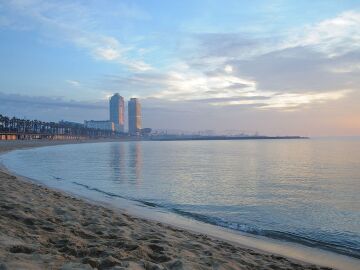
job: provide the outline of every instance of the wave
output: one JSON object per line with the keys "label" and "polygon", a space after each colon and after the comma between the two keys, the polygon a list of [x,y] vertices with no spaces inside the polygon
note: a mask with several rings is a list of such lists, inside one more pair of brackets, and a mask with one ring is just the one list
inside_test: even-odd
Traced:
{"label": "wave", "polygon": [[158,204],[142,200],[141,200],[126,196],[122,196],[114,193],[105,191],[97,188],[91,187],[91,186],[73,181],[72,183],[76,185],[84,187],[89,190],[98,192],[111,197],[116,197],[128,200],[135,201],[141,203],[146,206],[155,207],[163,207],[159,204]]}
{"label": "wave", "polygon": [[360,249],[349,246],[327,242],[289,232],[270,230],[258,228],[254,226],[245,223],[241,223],[224,220],[223,218],[209,216],[197,213],[190,212],[175,208],[171,208],[172,212],[201,221],[207,223],[218,226],[246,233],[268,237],[274,239],[297,243],[310,247],[314,247],[335,252],[341,254],[353,257],[360,259]]}
{"label": "wave", "polygon": [[339,244],[320,240],[290,232],[263,229],[249,224],[230,221],[219,217],[215,217],[193,212],[183,210],[179,208],[179,205],[164,204],[156,203],[121,195],[106,191],[84,184],[73,181],[72,183],[76,185],[81,186],[89,190],[98,192],[111,197],[116,197],[137,202],[149,207],[165,209],[170,212],[202,222],[245,233],[267,237],[274,239],[296,243],[311,247],[313,247],[330,251],[360,259],[360,248],[354,248],[353,246],[340,243]]}

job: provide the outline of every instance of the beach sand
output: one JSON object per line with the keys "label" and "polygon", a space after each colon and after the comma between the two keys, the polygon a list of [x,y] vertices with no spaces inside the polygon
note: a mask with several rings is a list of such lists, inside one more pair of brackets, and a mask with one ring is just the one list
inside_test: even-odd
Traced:
{"label": "beach sand", "polygon": [[[9,269],[187,269],[330,269],[298,262],[281,256],[263,253],[203,235],[190,232],[157,222],[141,219],[119,211],[87,202],[9,174],[1,169],[0,174],[0,270]],[[0,142],[0,152],[24,148],[65,143],[69,142],[23,141],[15,142]]]}

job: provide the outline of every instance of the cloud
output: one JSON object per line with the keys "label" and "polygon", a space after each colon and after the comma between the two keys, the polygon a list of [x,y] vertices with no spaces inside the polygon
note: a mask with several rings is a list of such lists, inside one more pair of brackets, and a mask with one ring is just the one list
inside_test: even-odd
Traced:
{"label": "cloud", "polygon": [[122,62],[126,63],[126,64],[132,71],[139,72],[143,72],[155,69],[150,65],[142,61],[126,60],[125,58]]}
{"label": "cloud", "polygon": [[315,104],[324,103],[330,101],[341,99],[353,91],[345,89],[345,90],[334,91],[330,92],[318,93],[289,93],[276,95],[274,96],[266,102],[266,105],[261,106],[260,109],[281,108],[291,110],[306,105],[311,105]]}
{"label": "cloud", "polygon": [[71,85],[76,87],[80,86],[80,82],[75,80],[66,80],[67,83]]}
{"label": "cloud", "polygon": [[[258,89],[265,89],[270,91],[285,92],[300,92],[315,91],[322,92],[335,91],[343,89],[351,89],[355,90],[359,89],[360,81],[360,73],[355,68],[360,59],[360,51],[330,58],[326,57],[322,53],[314,51],[306,47],[297,47],[278,51],[252,58],[251,60],[233,60],[229,62],[234,68],[233,75],[250,77],[257,82]],[[352,73],[346,73],[334,72],[345,69],[352,69]]]}
{"label": "cloud", "polygon": [[94,54],[96,58],[104,59],[110,61],[117,59],[120,55],[119,51],[113,48],[97,48],[96,50],[95,48]]}
{"label": "cloud", "polygon": [[216,106],[241,105],[253,105],[260,109],[280,109],[288,111],[293,110],[308,105],[324,103],[328,101],[341,99],[347,95],[352,91],[350,90],[339,90],[339,91],[320,93],[308,92],[310,93],[295,93],[275,94],[267,96],[254,97],[250,97],[246,99],[242,98],[229,100],[224,99],[213,102],[212,100],[211,104]]}
{"label": "cloud", "polygon": [[[139,88],[150,93],[144,96],[173,101],[196,101],[214,106],[223,106],[246,105],[254,109],[269,110],[295,110],[341,99],[352,95],[359,90],[360,80],[360,51],[358,47],[350,42],[346,36],[350,33],[358,33],[360,28],[353,28],[357,23],[357,13],[343,13],[334,19],[324,21],[306,28],[307,32],[296,39],[290,36],[272,39],[264,38],[248,39],[242,35],[232,34],[203,34],[195,36],[201,41],[197,50],[191,57],[186,57],[171,66],[169,71],[161,73],[140,73],[126,77],[118,78],[117,83],[122,87],[130,86],[131,90]],[[334,24],[349,30],[343,35],[340,30],[332,34],[326,32],[325,28]],[[332,46],[327,46],[335,52],[340,44],[348,49],[335,54],[328,50],[320,50],[329,38]],[[310,36],[321,28],[323,33],[316,38],[306,38],[305,35]]]}
{"label": "cloud", "polygon": [[96,102],[90,103],[92,102],[67,101],[60,97],[57,98],[40,96],[30,96],[15,94],[6,94],[0,92],[0,100],[2,105],[13,105],[15,106],[20,104],[25,105],[37,106],[47,108],[61,107],[65,108],[69,108],[74,107],[72,108],[98,109],[102,109],[106,108],[106,105],[102,103]]}
{"label": "cloud", "polygon": [[348,73],[355,75],[355,76],[360,73],[360,62],[358,63],[353,63],[349,62],[347,63],[338,63],[331,67],[329,67],[329,71],[334,73],[337,74],[350,74]]}
{"label": "cloud", "polygon": [[0,93],[0,102],[1,106],[0,110],[0,114],[12,117],[12,116],[23,117],[25,116],[29,119],[38,119],[44,121],[58,121],[63,119],[73,121],[83,122],[85,120],[94,119],[99,120],[108,118],[108,101],[92,102],[85,102],[69,100],[59,97],[58,98],[41,96],[32,96],[13,94]]}
{"label": "cloud", "polygon": [[[209,98],[230,98],[249,91],[254,91],[256,82],[226,73],[221,73],[208,76],[204,74],[198,73],[193,74],[190,70],[189,72],[170,72],[165,83],[167,89],[154,94],[153,97],[167,99],[175,101],[178,100],[193,100]],[[241,88],[234,88],[233,85],[241,85]]]}
{"label": "cloud", "polygon": [[246,79],[233,76],[225,72],[214,74],[210,76],[193,70],[183,70],[185,69],[162,73],[151,72],[143,73],[137,73],[127,77],[115,76],[110,76],[106,77],[104,83],[107,84],[111,83],[120,88],[126,88],[130,91],[135,91],[142,88],[143,92],[147,91],[149,94],[142,94],[143,97],[148,97],[173,101],[181,101],[201,99],[223,97],[231,97],[248,91],[254,89],[254,82]]}
{"label": "cloud", "polygon": [[[263,37],[252,37],[248,35],[233,33],[218,33],[192,34],[192,38],[198,41],[196,47],[178,61],[174,63],[164,72],[152,72],[132,74],[128,76],[116,76],[107,78],[107,82],[112,83],[120,88],[125,88],[135,92],[142,88],[141,96],[176,102],[196,102],[212,106],[221,107],[240,105],[259,110],[295,110],[341,99],[352,95],[359,90],[360,76],[354,76],[358,70],[360,52],[358,46],[354,43],[359,35],[360,27],[358,19],[359,13],[353,12],[345,12],[334,18],[285,33],[281,36]],[[333,26],[336,30],[331,32]]]}
{"label": "cloud", "polygon": [[[251,108],[265,110],[294,110],[313,105],[336,100],[341,99],[352,93],[352,89],[335,89],[319,92],[315,89],[310,88],[300,89],[292,89],[291,91],[273,90],[259,88],[257,81],[244,77],[237,76],[236,71],[229,74],[225,67],[212,72],[201,73],[191,70],[186,70],[182,67],[181,71],[173,71],[166,74],[147,73],[145,74],[139,73],[135,74],[130,77],[117,77],[115,76],[107,78],[119,87],[127,86],[130,91],[133,89],[148,89],[151,94],[141,97],[153,98],[159,100],[178,102],[191,102],[201,104],[206,104],[212,106],[235,106],[246,105]],[[164,89],[159,91],[154,91],[154,89]]]}
{"label": "cloud", "polygon": [[323,53],[327,57],[331,57],[338,56],[360,49],[360,12],[354,11],[348,11],[340,14],[336,17],[300,27],[294,28],[280,34],[271,33],[270,37],[254,37],[249,34],[235,33],[205,33],[193,35],[199,47],[198,51],[200,60],[215,61],[208,58],[216,58],[223,61],[234,59],[248,59],[273,52],[294,48],[303,47],[307,47],[314,51]]}
{"label": "cloud", "polygon": [[263,104],[263,101],[267,100],[271,98],[271,96],[233,96],[235,97],[221,98],[210,98],[204,99],[192,100],[192,102],[197,103],[199,102],[213,105],[218,106],[239,105],[243,105],[248,104],[246,105],[253,104]]}
{"label": "cloud", "polygon": [[[197,48],[188,56],[181,58],[183,62],[174,67],[163,76],[157,75],[151,78],[143,77],[141,73],[135,78],[128,78],[134,83],[141,81],[144,86],[149,85],[148,89],[162,89],[152,94],[153,97],[175,101],[199,101],[203,103],[207,101],[209,105],[220,106],[247,105],[255,109],[280,110],[293,110],[341,99],[352,95],[359,90],[360,80],[360,13],[353,11],[348,11],[340,14],[334,18],[286,32],[282,36],[258,37],[235,33],[208,33],[191,35],[197,42]],[[266,97],[263,101],[257,97]]]}
{"label": "cloud", "polygon": [[307,26],[297,33],[291,33],[290,37],[283,43],[283,48],[303,46],[310,46],[315,50],[319,51],[330,57],[338,56],[360,48],[360,12],[352,11],[348,11],[340,14],[334,18],[328,19],[320,22],[316,24]]}
{"label": "cloud", "polygon": [[[115,62],[127,67],[134,71],[138,70],[142,71],[150,69],[150,65],[145,63],[140,59],[130,59],[129,53],[141,55],[142,48],[137,48],[130,44],[126,44],[122,42],[115,36],[105,34],[107,31],[101,28],[101,23],[95,23],[94,17],[98,17],[99,21],[106,21],[99,17],[104,15],[94,12],[95,7],[82,5],[81,2],[64,1],[60,2],[54,1],[32,0],[23,1],[13,0],[8,2],[6,6],[10,13],[20,17],[22,21],[31,26],[33,30],[39,31],[43,36],[47,38],[70,43],[81,49],[88,51],[91,56],[95,59],[104,61]],[[137,18],[142,16],[140,10],[137,14],[135,6],[127,7],[123,2],[118,8],[117,12],[113,11],[109,14],[113,16],[124,16],[128,18]],[[0,21],[7,22],[8,18],[4,18]],[[17,27],[19,27],[19,22],[17,22]]]}
{"label": "cloud", "polygon": [[193,66],[197,63],[202,67],[202,62],[208,63],[211,62],[218,62],[218,64],[222,64],[226,61],[232,59],[247,59],[252,57],[270,52],[278,47],[281,40],[279,37],[273,35],[271,38],[267,37],[254,37],[248,34],[236,33],[201,33],[192,35],[198,47],[197,51],[198,55],[195,59],[189,59]]}

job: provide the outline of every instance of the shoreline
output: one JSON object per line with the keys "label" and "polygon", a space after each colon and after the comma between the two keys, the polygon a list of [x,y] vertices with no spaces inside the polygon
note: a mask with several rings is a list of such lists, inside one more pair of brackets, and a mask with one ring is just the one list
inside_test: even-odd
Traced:
{"label": "shoreline", "polygon": [[[100,256],[103,260],[108,259],[119,265],[123,264],[131,269],[160,269],[165,266],[168,269],[205,269],[211,269],[215,266],[220,267],[219,269],[262,269],[266,268],[279,269],[283,269],[287,267],[293,269],[320,269],[303,261],[294,259],[288,259],[270,252],[263,248],[265,241],[261,242],[258,247],[244,244],[246,240],[254,242],[257,237],[247,237],[252,239],[246,239],[246,236],[242,236],[238,241],[233,241],[234,234],[224,229],[220,230],[215,226],[211,225],[201,228],[200,232],[196,230],[192,230],[194,224],[184,228],[184,224],[180,226],[166,222],[167,215],[164,220],[159,220],[148,214],[141,217],[141,212],[134,216],[134,213],[122,210],[100,202],[100,205],[88,199],[77,196],[60,191],[49,188],[42,184],[36,183],[4,171],[4,168],[0,167],[1,188],[0,193],[13,192],[5,187],[3,182],[15,183],[17,187],[24,188],[24,184],[29,189],[39,191],[44,196],[45,191],[56,197],[60,198],[68,203],[74,200],[77,202],[76,210],[70,210],[73,211],[81,212],[86,208],[92,208],[101,209],[102,214],[111,211],[106,217],[115,219],[120,217],[132,221],[126,226],[120,226],[127,229],[125,234],[131,234],[138,229],[133,229],[133,227],[141,227],[145,224],[146,229],[163,236],[156,238],[156,243],[149,242],[138,244],[142,240],[131,238],[126,241],[138,247],[130,251],[125,248],[121,249],[122,255],[114,256],[110,259],[104,256]],[[86,143],[116,141],[118,140],[98,140],[94,141],[64,141],[30,142],[26,141],[7,143],[0,143],[0,155],[5,152],[27,148],[47,146],[72,143]],[[85,267],[86,263],[85,256],[81,260],[76,256],[78,252],[70,252],[65,249],[70,245],[68,244],[62,246],[63,251],[58,252],[58,256],[63,256],[60,263],[66,263],[67,259]],[[180,238],[180,242],[185,239],[190,240],[191,245],[185,247],[185,254],[179,257],[174,251],[175,247],[168,240],[169,236],[173,236],[174,233],[179,235],[175,238]],[[107,269],[99,258],[99,253],[96,258],[90,257],[91,260],[96,260],[89,264],[95,266],[101,269]],[[5,217],[17,221],[15,217],[7,215],[6,204],[1,200],[0,202],[1,212],[5,212]],[[0,263],[3,259],[3,253],[13,255],[11,251],[11,247],[0,250]],[[0,229],[0,242],[4,247],[4,242],[9,244],[9,241],[6,242],[6,236]],[[290,252],[298,251],[283,245],[282,249],[282,253],[289,254]],[[140,254],[133,262],[128,255],[140,250]],[[45,198],[46,201],[50,200],[48,207],[56,208],[56,204],[54,204],[54,198]],[[310,248],[302,255],[305,260],[307,256],[311,256],[314,249]],[[317,260],[326,261],[326,252],[321,255]],[[351,263],[347,266],[337,268],[339,269],[353,269]],[[31,201],[35,200],[33,193],[27,194]],[[148,263],[155,264],[158,268],[149,268]],[[41,201],[39,205],[33,205],[34,208],[42,208]],[[274,245],[271,240],[267,241],[269,246]],[[222,231],[221,238],[215,235]],[[99,242],[105,241],[104,237],[100,237]],[[62,211],[68,212],[70,207],[69,206]],[[72,218],[72,223],[78,223],[76,219]],[[112,230],[117,230],[116,226],[110,226]],[[25,223],[24,227],[29,229],[29,224]],[[64,224],[57,224],[63,230]],[[25,253],[27,257],[35,252]],[[13,203],[20,198],[15,196]],[[335,260],[340,259],[343,255],[339,255]],[[157,246],[153,251],[151,247],[153,245]],[[82,225],[78,230],[85,230]],[[213,249],[208,252],[208,245]],[[156,256],[164,257],[156,260]],[[16,256],[23,253],[15,252]],[[90,240],[81,238],[81,241]],[[4,224],[0,222],[1,229]],[[71,233],[76,235],[76,231]],[[44,237],[40,233],[40,238]],[[86,256],[90,254],[84,252]],[[46,230],[42,233],[47,234]],[[170,266],[171,262],[175,265]],[[142,230],[136,234],[142,233]],[[21,217],[17,216],[20,221]],[[146,252],[142,249],[146,248]],[[111,244],[110,247],[114,248]]]}

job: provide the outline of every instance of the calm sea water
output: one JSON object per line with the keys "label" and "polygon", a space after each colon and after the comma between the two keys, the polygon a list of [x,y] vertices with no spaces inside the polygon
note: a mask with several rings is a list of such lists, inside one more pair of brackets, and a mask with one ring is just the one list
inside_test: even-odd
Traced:
{"label": "calm sea water", "polygon": [[97,192],[98,196],[119,197],[141,202],[146,206],[160,208],[194,219],[244,232],[290,241],[321,248],[360,258],[360,140],[313,140],[198,141],[152,142],[128,142],[67,145],[12,152],[2,157],[3,163],[10,169],[22,175],[36,179],[48,185],[83,194],[93,194]]}

